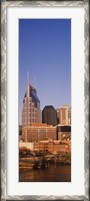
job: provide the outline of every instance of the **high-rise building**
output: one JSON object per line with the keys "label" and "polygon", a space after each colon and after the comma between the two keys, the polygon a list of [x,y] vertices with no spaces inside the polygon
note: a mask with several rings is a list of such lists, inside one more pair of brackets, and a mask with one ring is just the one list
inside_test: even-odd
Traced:
{"label": "high-rise building", "polygon": [[71,124],[71,107],[70,107],[68,112],[69,120],[69,124]]}
{"label": "high-rise building", "polygon": [[60,121],[60,108],[58,108],[57,110],[56,108],[57,118],[57,122],[59,125]]}
{"label": "high-rise building", "polygon": [[69,123],[69,114],[68,110],[69,112],[68,105],[64,105],[60,108],[55,110],[57,111],[58,123],[64,125],[68,125]]}
{"label": "high-rise building", "polygon": [[27,79],[26,90],[25,95],[23,101],[22,116],[22,135],[23,133],[24,127],[32,126],[30,125],[33,123],[40,123],[41,117],[40,105],[40,101],[37,95],[37,91],[35,87],[31,86],[29,83],[29,79]]}
{"label": "high-rise building", "polygon": [[67,120],[69,120],[68,115],[68,106],[67,105],[63,105],[62,109],[61,107],[60,110],[60,124],[64,125],[68,125],[69,121]]}
{"label": "high-rise building", "polygon": [[57,116],[56,111],[52,105],[48,105],[50,106],[45,106],[42,112],[42,123],[47,123],[49,125],[53,125],[53,126],[57,125]]}

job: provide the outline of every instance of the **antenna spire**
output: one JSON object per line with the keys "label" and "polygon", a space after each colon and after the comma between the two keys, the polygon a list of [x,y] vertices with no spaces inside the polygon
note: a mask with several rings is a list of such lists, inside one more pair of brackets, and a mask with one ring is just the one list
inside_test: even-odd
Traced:
{"label": "antenna spire", "polygon": [[30,88],[29,81],[29,72],[27,70],[27,82],[26,87],[27,97],[29,97],[29,92]]}
{"label": "antenna spire", "polygon": [[27,70],[27,80],[29,84],[29,72]]}
{"label": "antenna spire", "polygon": [[34,78],[34,87],[36,90],[36,78]]}

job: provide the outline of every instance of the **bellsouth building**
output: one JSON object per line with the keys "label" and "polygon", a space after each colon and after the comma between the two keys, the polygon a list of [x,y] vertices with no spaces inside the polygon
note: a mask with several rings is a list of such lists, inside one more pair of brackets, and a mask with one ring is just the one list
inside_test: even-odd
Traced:
{"label": "bellsouth building", "polygon": [[22,134],[24,134],[23,131],[24,133],[24,128],[32,125],[32,123],[40,123],[41,121],[41,116],[40,105],[40,101],[37,95],[37,91],[35,87],[31,86],[29,83],[29,79],[27,79],[26,88],[25,96],[24,97],[23,101],[22,116]]}

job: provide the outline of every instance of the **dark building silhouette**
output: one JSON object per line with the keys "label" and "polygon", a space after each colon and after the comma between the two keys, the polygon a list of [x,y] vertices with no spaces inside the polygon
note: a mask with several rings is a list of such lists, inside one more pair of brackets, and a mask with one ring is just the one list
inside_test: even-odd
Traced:
{"label": "dark building silhouette", "polygon": [[71,125],[57,125],[57,131],[60,132],[71,132]]}
{"label": "dark building silhouette", "polygon": [[19,125],[19,135],[22,135],[22,125]]}
{"label": "dark building silhouette", "polygon": [[42,123],[47,123],[49,125],[53,125],[53,126],[57,125],[57,115],[56,111],[52,105],[48,105],[50,106],[45,106],[42,112]]}

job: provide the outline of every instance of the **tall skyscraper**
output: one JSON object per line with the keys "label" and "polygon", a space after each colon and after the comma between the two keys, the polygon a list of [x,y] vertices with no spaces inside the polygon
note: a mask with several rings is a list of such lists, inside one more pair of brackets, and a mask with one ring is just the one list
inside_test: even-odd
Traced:
{"label": "tall skyscraper", "polygon": [[57,110],[56,108],[57,118],[57,122],[59,125],[60,121],[60,108],[58,108]]}
{"label": "tall skyscraper", "polygon": [[62,109],[61,107],[60,110],[60,124],[64,125],[68,125],[69,123],[68,110],[68,105],[63,105]]}
{"label": "tall skyscraper", "polygon": [[55,110],[57,111],[58,123],[62,125],[68,125],[69,123],[69,110],[68,105],[64,105],[60,108]]}
{"label": "tall skyscraper", "polygon": [[53,125],[53,126],[57,125],[57,116],[56,111],[52,105],[48,105],[50,106],[45,106],[42,112],[42,123],[47,123],[49,125]]}
{"label": "tall skyscraper", "polygon": [[37,95],[37,91],[35,87],[31,86],[29,83],[29,78],[27,78],[26,89],[25,95],[23,101],[22,116],[22,133],[23,135],[23,131],[24,127],[31,126],[32,123],[40,123],[41,121],[40,122],[41,116],[40,105],[40,101]]}

